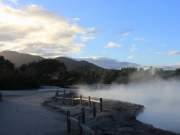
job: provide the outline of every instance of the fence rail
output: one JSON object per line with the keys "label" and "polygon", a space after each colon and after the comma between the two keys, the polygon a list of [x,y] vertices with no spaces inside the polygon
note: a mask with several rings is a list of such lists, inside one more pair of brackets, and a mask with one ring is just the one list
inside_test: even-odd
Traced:
{"label": "fence rail", "polygon": [[[80,134],[87,133],[85,134],[91,135],[95,135],[95,131],[86,125],[85,116],[85,115],[80,116],[78,119],[74,118],[75,117],[70,116],[70,111],[67,111],[66,117],[67,117],[66,125],[67,123],[66,127],[67,125],[67,132],[70,133],[71,131],[71,125],[72,123],[70,122],[73,122],[77,124],[79,128]],[[82,113],[84,113],[83,111]]]}
{"label": "fence rail", "polygon": [[[102,98],[92,97],[88,96],[88,97],[80,95],[78,96],[71,95],[69,98],[68,93],[70,96],[71,92],[67,92],[64,90],[65,91],[60,91],[64,94],[59,94],[59,91],[56,92],[54,97],[57,103],[58,100],[62,100],[63,105],[68,100],[70,100],[72,103],[73,106],[75,101],[79,104],[83,105],[80,112],[78,113],[79,115],[78,119],[72,116],[71,117],[71,112],[69,111],[66,112],[66,124],[67,132],[69,133],[71,132],[72,124],[71,122],[73,122],[77,124],[79,128],[81,134],[85,133],[89,135],[95,135],[96,133],[96,132],[86,125],[86,110],[88,110],[92,111],[92,117],[93,119],[96,118],[97,112],[96,104],[100,105],[99,106],[99,111],[100,113],[103,112],[103,100]],[[88,108],[84,106],[85,104],[86,106],[88,102]]]}
{"label": "fence rail", "polygon": [[66,94],[70,94],[71,92],[71,91],[67,93],[64,89],[63,94],[60,95],[58,90],[57,92],[56,90],[55,96],[56,100],[60,99],[64,100],[62,101],[65,102],[65,100],[71,100],[73,105],[74,100],[75,101],[79,101],[81,105],[82,104],[84,103],[82,102],[88,102],[91,107],[92,103],[99,103],[100,108],[100,112],[104,111],[103,110],[103,107],[102,98],[92,97],[88,96],[88,97],[80,95],[79,97],[73,97],[75,96],[70,97],[66,97]]}

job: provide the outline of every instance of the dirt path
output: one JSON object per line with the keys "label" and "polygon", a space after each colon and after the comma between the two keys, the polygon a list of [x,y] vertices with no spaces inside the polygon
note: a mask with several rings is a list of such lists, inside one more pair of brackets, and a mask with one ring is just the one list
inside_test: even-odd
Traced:
{"label": "dirt path", "polygon": [[65,130],[65,122],[64,124],[65,119],[63,115],[59,113],[53,112],[42,106],[41,107],[41,102],[46,98],[55,93],[50,92],[18,92],[20,93],[3,92],[4,95],[8,95],[8,98],[4,98],[3,102],[0,102],[0,134],[3,135],[63,135]]}

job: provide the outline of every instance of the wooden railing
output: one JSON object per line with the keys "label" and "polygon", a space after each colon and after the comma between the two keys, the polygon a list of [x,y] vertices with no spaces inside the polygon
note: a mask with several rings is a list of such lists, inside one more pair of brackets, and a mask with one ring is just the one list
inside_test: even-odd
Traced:
{"label": "wooden railing", "polygon": [[85,109],[83,107],[82,109],[82,113],[81,111],[82,115],[77,119],[75,118],[70,115],[70,111],[67,111],[66,118],[67,118],[66,121],[67,132],[70,133],[71,131],[71,122],[72,122],[76,123],[79,127],[80,134],[83,135],[81,134],[95,135],[96,133],[95,131],[86,125],[85,113]]}
{"label": "wooden railing", "polygon": [[74,105],[74,101],[79,101],[80,104],[83,104],[84,102],[88,103],[89,106],[93,106],[91,105],[95,106],[92,104],[95,103],[99,104],[100,112],[104,111],[103,110],[103,105],[102,98],[93,97],[89,96],[87,97],[80,95],[75,97],[75,96],[70,97],[66,97],[66,94],[70,94],[70,92],[67,93],[67,91],[66,93],[64,89],[63,94],[59,94],[59,91],[56,91],[55,95],[54,99],[55,97],[55,101],[56,100],[60,99],[63,100],[64,103],[66,99],[67,100],[71,100],[72,104],[73,105]]}
{"label": "wooden railing", "polygon": [[[72,105],[73,106],[75,102],[79,104],[83,105],[81,109],[81,112],[79,112],[79,116],[78,119],[72,116],[71,117],[71,112],[69,111],[66,112],[66,124],[67,132],[70,133],[71,131],[72,126],[72,122],[76,123],[78,126],[81,134],[85,134],[85,133],[89,135],[95,135],[96,133],[96,132],[86,125],[86,110],[91,111],[92,111],[92,117],[93,119],[96,118],[97,112],[97,108],[96,104],[100,105],[99,106],[99,113],[103,112],[103,100],[102,98],[90,97],[91,96],[86,97],[81,95],[77,96],[72,95],[71,97],[66,97],[67,94],[70,94],[70,92],[66,92],[65,89],[63,92],[61,91],[62,94],[59,94],[58,90],[55,94],[54,98],[57,103],[59,101],[57,100],[62,100],[62,102],[64,105],[66,101],[69,100],[71,101]],[[85,106],[88,105],[88,107]]]}

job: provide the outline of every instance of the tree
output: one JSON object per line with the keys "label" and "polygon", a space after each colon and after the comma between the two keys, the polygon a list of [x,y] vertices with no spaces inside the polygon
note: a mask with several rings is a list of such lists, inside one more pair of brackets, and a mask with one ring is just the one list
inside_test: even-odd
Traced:
{"label": "tree", "polygon": [[56,60],[52,59],[46,59],[38,62],[34,62],[27,65],[22,65],[20,68],[21,74],[25,75],[26,76],[30,77],[35,80],[38,80],[41,85],[51,85],[56,84],[60,85],[60,83],[63,83],[62,78],[63,80],[66,75],[67,71],[65,66],[64,63],[62,63]]}

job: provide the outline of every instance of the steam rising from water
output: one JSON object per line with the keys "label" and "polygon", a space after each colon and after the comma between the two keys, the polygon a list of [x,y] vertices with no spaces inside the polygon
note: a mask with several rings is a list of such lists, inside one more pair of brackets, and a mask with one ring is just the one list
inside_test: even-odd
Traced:
{"label": "steam rising from water", "polygon": [[147,123],[152,124],[157,127],[169,130],[180,133],[180,85],[179,81],[175,80],[170,80],[166,81],[161,79],[155,79],[150,81],[138,83],[132,83],[128,85],[119,85],[115,84],[110,86],[103,86],[94,88],[93,86],[79,86],[79,92],[84,95],[91,96],[113,99],[131,102],[144,105],[145,107],[145,111],[137,118],[140,120]]}

